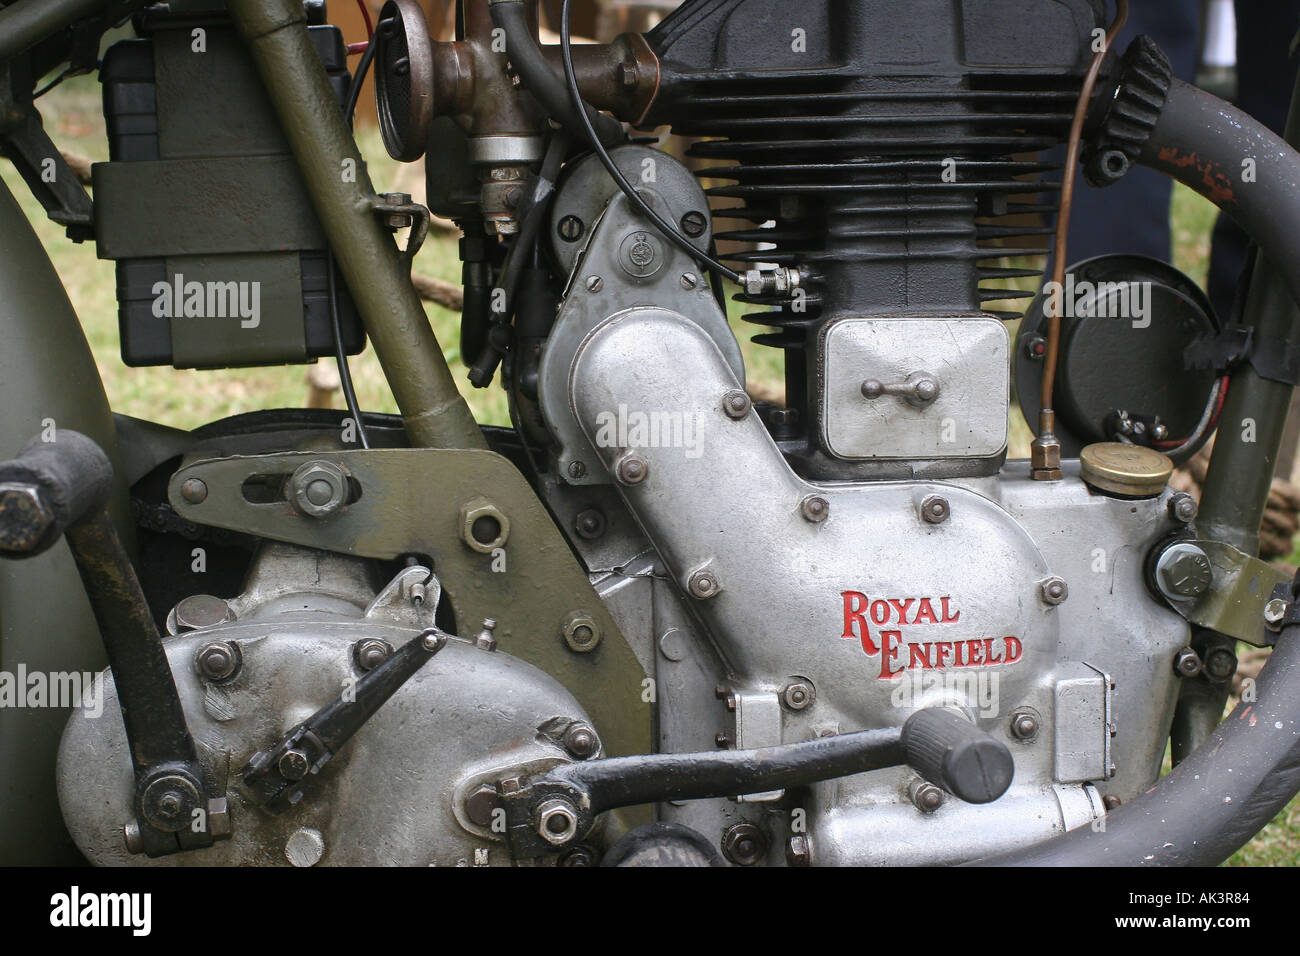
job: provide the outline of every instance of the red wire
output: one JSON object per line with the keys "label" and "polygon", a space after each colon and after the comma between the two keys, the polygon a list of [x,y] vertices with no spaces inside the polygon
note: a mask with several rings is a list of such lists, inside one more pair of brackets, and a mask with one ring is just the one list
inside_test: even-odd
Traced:
{"label": "red wire", "polygon": [[[1206,427],[1205,434],[1213,433],[1225,404],[1231,377],[1225,375],[1221,378],[1216,406]],[[1187,439],[1152,442],[1154,448],[1175,448],[1186,443]]]}
{"label": "red wire", "polygon": [[368,48],[369,42],[373,40],[373,25],[370,12],[366,4],[365,0],[356,0],[362,15],[366,28],[368,40],[366,41],[348,44],[346,50],[348,56],[350,56],[362,53]]}

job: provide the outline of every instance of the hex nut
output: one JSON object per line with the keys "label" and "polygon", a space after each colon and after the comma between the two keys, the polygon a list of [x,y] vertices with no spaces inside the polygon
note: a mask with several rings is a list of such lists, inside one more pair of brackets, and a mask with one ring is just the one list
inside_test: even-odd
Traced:
{"label": "hex nut", "polygon": [[767,837],[759,827],[747,822],[739,822],[730,826],[724,831],[721,843],[721,847],[725,857],[734,864],[745,866],[755,865],[764,858],[767,848]]}
{"label": "hex nut", "polygon": [[242,656],[238,645],[233,642],[213,641],[201,645],[195,653],[194,664],[197,673],[206,680],[216,683],[228,681],[236,675],[242,663]]}
{"label": "hex nut", "polygon": [[1288,608],[1288,604],[1285,600],[1278,598],[1273,598],[1267,602],[1263,611],[1263,617],[1266,624],[1272,628],[1276,628],[1281,624],[1285,617]]}
{"label": "hex nut", "polygon": [[944,790],[929,782],[917,777],[909,786],[908,795],[914,806],[923,813],[933,813],[941,807],[945,800]]}
{"label": "hex nut", "polygon": [[1176,673],[1185,678],[1193,678],[1202,672],[1203,664],[1197,652],[1192,647],[1184,647],[1177,652],[1173,661],[1173,666]]}
{"label": "hex nut", "polygon": [[593,728],[583,722],[574,722],[565,732],[563,738],[563,745],[569,754],[579,759],[586,759],[597,753],[600,747],[600,742]]}
{"label": "hex nut", "polygon": [[1040,583],[1040,592],[1043,602],[1053,606],[1060,605],[1066,601],[1069,593],[1068,586],[1064,580],[1057,576],[1051,576]]}
{"label": "hex nut", "polygon": [[575,610],[567,616],[562,626],[562,632],[565,643],[573,651],[579,653],[589,653],[598,646],[603,636],[600,628],[593,616],[584,611]]}
{"label": "hex nut", "polygon": [[1189,494],[1180,491],[1169,498],[1168,507],[1170,515],[1174,520],[1184,524],[1192,522],[1198,515],[1198,502]]}
{"label": "hex nut", "polygon": [[821,523],[828,517],[830,508],[828,500],[824,497],[819,495],[809,495],[800,501],[800,514],[806,520],[812,523]]}
{"label": "hex nut", "polygon": [[645,459],[634,452],[630,451],[619,457],[615,465],[615,476],[620,483],[630,486],[637,485],[643,482],[648,475],[649,467]]}
{"label": "hex nut", "polygon": [[940,524],[946,521],[950,515],[950,506],[947,499],[939,495],[927,495],[921,503],[921,518],[928,524]]}
{"label": "hex nut", "polygon": [[363,638],[355,643],[353,647],[353,661],[361,671],[370,671],[377,667],[389,658],[393,651],[392,645],[380,638]]}
{"label": "hex nut", "polygon": [[294,472],[290,482],[290,500],[296,510],[308,517],[323,518],[338,512],[348,501],[348,476],[340,466],[328,461],[311,461],[302,465]]}
{"label": "hex nut", "polygon": [[1034,714],[1024,711],[1019,711],[1012,715],[1010,729],[1013,736],[1021,740],[1031,740],[1037,736],[1039,729],[1038,719]]}
{"label": "hex nut", "polygon": [[577,813],[567,801],[560,799],[553,799],[543,802],[538,809],[537,832],[540,837],[555,846],[562,846],[568,843],[577,835],[578,819]]}
{"label": "hex nut", "polygon": [[815,689],[811,682],[804,680],[796,680],[786,685],[782,692],[782,702],[790,711],[801,711],[807,708],[814,702],[816,695]]}
{"label": "hex nut", "polygon": [[46,504],[38,487],[27,483],[8,482],[0,484],[0,553],[25,554],[34,551],[51,534],[55,519],[54,513]]}
{"label": "hex nut", "polygon": [[502,510],[485,497],[477,497],[463,504],[460,508],[458,526],[462,541],[474,551],[485,554],[490,554],[496,549],[504,546],[508,540],[510,529],[509,519]]}
{"label": "hex nut", "polygon": [[743,389],[731,389],[724,394],[722,400],[722,408],[728,417],[737,420],[742,419],[748,415],[752,408],[752,401]]}
{"label": "hex nut", "polygon": [[705,568],[693,572],[688,581],[688,589],[691,595],[700,599],[706,599],[711,598],[717,594],[720,588],[716,575],[710,570]]}
{"label": "hex nut", "polygon": [[281,756],[277,764],[277,768],[280,774],[288,780],[294,781],[304,779],[311,767],[311,763],[306,753],[298,749],[290,749]]}

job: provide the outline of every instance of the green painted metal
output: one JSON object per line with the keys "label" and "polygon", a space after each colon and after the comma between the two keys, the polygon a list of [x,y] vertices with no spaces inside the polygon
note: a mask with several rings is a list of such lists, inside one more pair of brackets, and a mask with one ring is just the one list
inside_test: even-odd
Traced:
{"label": "green painted metal", "polygon": [[[25,443],[54,427],[79,431],[97,440],[118,466],[117,439],[105,392],[75,312],[45,250],[6,185],[0,181],[0,381],[6,406],[0,418],[0,458],[14,458]],[[15,689],[19,673],[95,673],[104,666],[104,653],[97,628],[68,547],[61,541],[44,554],[23,561],[0,561],[0,679]],[[73,863],[80,859],[62,824],[55,788],[55,754],[69,709],[16,707],[7,701],[0,709],[0,865]],[[112,510],[120,530],[128,529],[125,487],[119,481]]]}
{"label": "green painted metal", "polygon": [[295,0],[230,0],[229,10],[252,55],[299,166],[302,178],[397,402],[410,440],[415,444],[434,447],[484,448],[485,440],[457,387],[397,248],[370,206],[375,193],[358,149],[307,33],[303,5]]}

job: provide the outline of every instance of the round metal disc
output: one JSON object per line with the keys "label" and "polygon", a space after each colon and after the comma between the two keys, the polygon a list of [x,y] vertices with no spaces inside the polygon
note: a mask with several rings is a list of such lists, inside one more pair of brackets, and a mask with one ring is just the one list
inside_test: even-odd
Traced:
{"label": "round metal disc", "polygon": [[376,105],[383,142],[390,156],[399,161],[410,162],[418,159],[426,150],[434,108],[433,67],[432,43],[423,11],[416,0],[389,0],[382,9],[374,40],[377,45],[374,62]]}
{"label": "round metal disc", "polygon": [[1153,449],[1133,444],[1107,442],[1088,445],[1080,453],[1082,480],[1092,488],[1106,493],[1136,498],[1154,497],[1162,493],[1173,471],[1173,462],[1169,457]]}

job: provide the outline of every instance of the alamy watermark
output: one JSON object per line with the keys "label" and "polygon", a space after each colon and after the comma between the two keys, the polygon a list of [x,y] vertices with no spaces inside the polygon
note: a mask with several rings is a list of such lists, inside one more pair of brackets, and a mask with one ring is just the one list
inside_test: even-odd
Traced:
{"label": "alamy watermark", "polygon": [[682,448],[689,459],[699,458],[703,452],[703,419],[694,411],[642,411],[628,408],[626,404],[619,404],[617,411],[603,411],[596,414],[596,447],[625,449],[650,448]]}
{"label": "alamy watermark", "polygon": [[1151,323],[1152,284],[1148,282],[1117,281],[1113,282],[1078,281],[1073,273],[1067,273],[1064,284],[1049,280],[1044,287],[1044,311],[1048,317],[1083,318],[1110,318],[1131,320],[1134,329],[1146,329]]}
{"label": "alamy watermark", "polygon": [[103,711],[103,673],[28,671],[25,664],[19,663],[15,672],[0,671],[0,709],[76,708],[84,710],[89,718],[99,717]]}
{"label": "alamy watermark", "polygon": [[160,318],[239,318],[241,328],[250,329],[260,326],[260,281],[187,281],[179,271],[172,282],[157,281],[152,288],[154,299],[152,310],[154,316]]}

